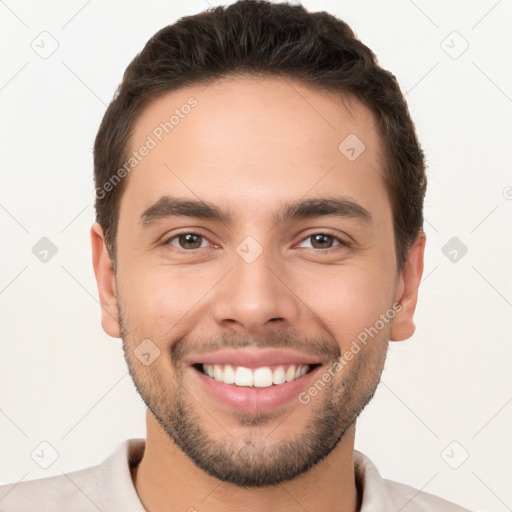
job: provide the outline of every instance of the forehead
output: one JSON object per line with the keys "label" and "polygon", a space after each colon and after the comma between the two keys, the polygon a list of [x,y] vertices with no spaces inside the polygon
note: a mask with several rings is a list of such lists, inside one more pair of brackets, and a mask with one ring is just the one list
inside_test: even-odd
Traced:
{"label": "forehead", "polygon": [[279,77],[259,79],[239,77],[215,81],[209,85],[195,85],[167,93],[150,103],[135,122],[129,146],[129,156],[138,153],[128,174],[128,182],[121,201],[121,211],[142,211],[165,194],[206,199],[233,208],[244,204],[249,216],[250,206],[267,206],[270,201],[337,191],[351,197],[358,196],[372,208],[381,202],[384,209],[387,197],[382,180],[383,161],[380,141],[372,112],[353,96],[322,92],[297,80]]}

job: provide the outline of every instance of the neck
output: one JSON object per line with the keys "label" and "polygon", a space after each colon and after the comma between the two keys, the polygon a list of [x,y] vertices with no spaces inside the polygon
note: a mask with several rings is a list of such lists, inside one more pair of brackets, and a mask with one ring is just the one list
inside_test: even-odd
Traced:
{"label": "neck", "polygon": [[228,510],[244,510],[244,512],[256,512],[275,510],[286,512],[302,512],[306,510],[329,510],[343,512],[357,512],[359,508],[359,498],[355,480],[353,459],[355,428],[355,424],[351,425],[333,451],[323,460],[304,473],[291,480],[276,485],[260,488],[244,488],[228,483],[223,482],[209,475],[195,465],[174,443],[163,430],[148,409],[146,418],[147,424],[147,434],[146,445],[143,457],[138,466],[132,469],[132,477],[136,490],[143,505],[148,512],[170,512],[188,510],[207,510],[211,512],[224,512]]}

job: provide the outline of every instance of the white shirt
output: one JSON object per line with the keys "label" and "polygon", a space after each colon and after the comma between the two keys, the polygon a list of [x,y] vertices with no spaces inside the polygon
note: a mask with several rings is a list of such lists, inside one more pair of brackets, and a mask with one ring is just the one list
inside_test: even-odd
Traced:
{"label": "white shirt", "polygon": [[[145,512],[132,481],[130,467],[138,463],[142,458],[145,446],[145,439],[127,439],[105,460],[96,466],[60,475],[0,486],[0,511],[7,512]],[[406,485],[381,478],[376,466],[361,452],[354,450],[355,475],[363,494],[361,512],[469,512],[468,510],[448,501]]]}

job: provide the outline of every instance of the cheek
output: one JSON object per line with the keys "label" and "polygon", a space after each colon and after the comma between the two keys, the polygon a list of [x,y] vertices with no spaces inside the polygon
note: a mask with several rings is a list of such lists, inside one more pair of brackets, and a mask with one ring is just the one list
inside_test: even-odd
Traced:
{"label": "cheek", "polygon": [[302,286],[302,297],[308,297],[305,301],[320,322],[327,326],[335,337],[343,350],[347,349],[351,344],[361,333],[375,325],[381,314],[385,314],[391,305],[389,301],[391,294],[391,286],[389,280],[380,272],[372,272],[368,265],[360,268],[338,268],[326,275],[317,275],[314,280],[315,286]]}
{"label": "cheek", "polygon": [[139,336],[149,337],[159,344],[169,343],[169,339],[175,339],[192,328],[196,311],[201,308],[202,300],[215,281],[216,276],[198,275],[197,271],[187,271],[182,269],[178,272],[164,266],[156,267],[151,269],[145,268],[138,272],[132,267],[128,277],[124,277],[121,293],[124,311]]}

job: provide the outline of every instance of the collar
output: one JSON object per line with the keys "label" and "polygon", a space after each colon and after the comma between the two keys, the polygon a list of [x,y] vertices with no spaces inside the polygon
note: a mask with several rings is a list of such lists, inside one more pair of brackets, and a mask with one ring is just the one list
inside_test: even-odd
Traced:
{"label": "collar", "polygon": [[[141,461],[145,450],[145,438],[133,438],[124,441],[117,448],[98,468],[96,483],[102,499],[106,512],[117,512],[121,509],[125,512],[146,512],[134,487],[131,475],[131,469]],[[389,498],[384,482],[376,467],[366,455],[354,449],[354,463],[356,483],[361,497],[361,507],[360,512],[395,512],[392,503]]]}

